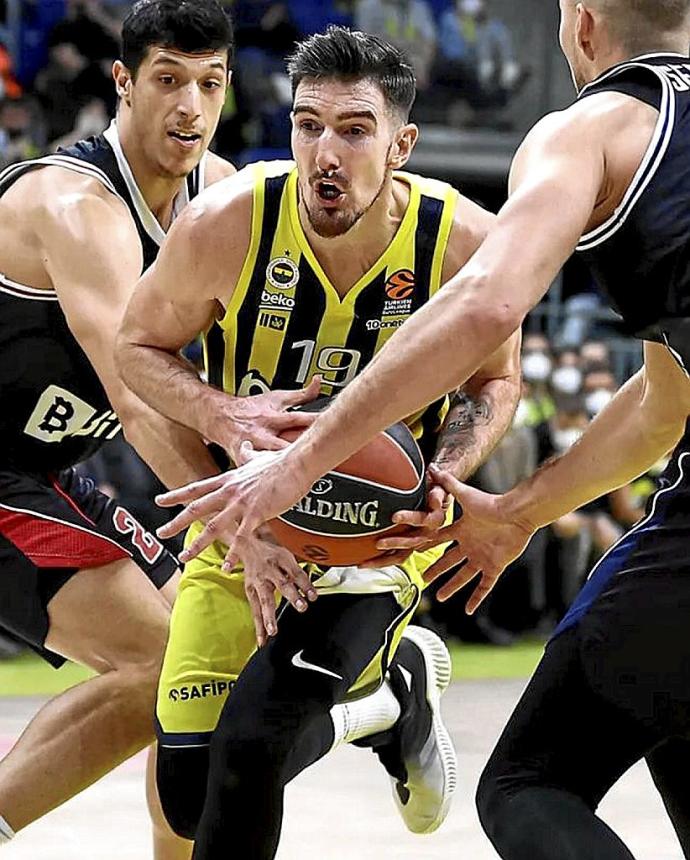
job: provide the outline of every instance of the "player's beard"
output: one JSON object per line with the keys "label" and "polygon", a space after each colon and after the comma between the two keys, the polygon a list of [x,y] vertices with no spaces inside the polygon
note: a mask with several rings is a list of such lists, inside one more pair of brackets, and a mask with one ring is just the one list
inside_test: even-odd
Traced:
{"label": "player's beard", "polygon": [[317,235],[323,238],[336,238],[349,232],[358,222],[375,204],[379,200],[388,181],[390,172],[387,167],[380,185],[370,203],[365,207],[359,210],[347,211],[321,209],[317,211],[312,211],[304,199],[305,210],[311,227]]}

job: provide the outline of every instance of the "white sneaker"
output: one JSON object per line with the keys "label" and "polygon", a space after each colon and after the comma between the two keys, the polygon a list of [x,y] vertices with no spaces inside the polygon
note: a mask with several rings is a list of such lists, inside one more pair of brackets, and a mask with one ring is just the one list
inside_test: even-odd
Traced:
{"label": "white sneaker", "polygon": [[391,776],[395,803],[408,829],[413,833],[428,834],[439,828],[447,816],[457,782],[457,759],[450,736],[442,721],[440,706],[441,695],[449,685],[452,668],[450,656],[444,643],[436,634],[425,628],[410,626],[406,630],[389,671],[390,684],[401,705],[401,716],[387,735],[385,744],[375,747],[376,752]]}

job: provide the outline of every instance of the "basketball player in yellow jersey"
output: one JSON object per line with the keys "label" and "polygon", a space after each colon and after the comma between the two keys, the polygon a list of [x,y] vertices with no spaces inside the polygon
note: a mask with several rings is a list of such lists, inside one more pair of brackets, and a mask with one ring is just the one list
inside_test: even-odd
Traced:
{"label": "basketball player in yellow jersey", "polygon": [[[399,326],[469,259],[485,236],[493,218],[445,184],[402,172],[416,141],[418,130],[407,121],[415,90],[412,71],[397,50],[373,37],[340,28],[302,42],[289,65],[294,87],[293,146],[295,161],[252,165],[189,208],[175,226],[154,268],[141,280],[123,326],[117,355],[125,381],[151,406],[224,448],[237,463],[243,434],[237,431],[238,413],[253,419],[253,396],[274,389],[299,389],[317,374],[325,393],[336,393],[355,377]],[[272,544],[264,531],[261,552],[247,558],[243,570],[223,563],[227,547],[211,543],[187,566],[175,610],[159,691],[157,714],[163,766],[172,773],[215,728],[224,694],[252,652],[251,611],[257,621],[260,642],[269,633],[269,643],[254,654],[228,697],[211,743],[208,793],[195,848],[195,858],[273,858],[279,840],[284,784],[338,740],[327,714],[334,703],[379,687],[387,670],[402,714],[377,750],[397,782],[396,798],[408,825],[418,832],[433,830],[445,817],[452,781],[450,744],[438,712],[438,697],[450,670],[442,643],[425,630],[400,638],[420,598],[423,572],[442,551],[388,560],[380,569],[310,568],[313,584],[287,551]],[[458,399],[441,399],[407,420],[428,458],[466,477],[508,428],[519,394],[517,336],[479,369]],[[200,331],[205,331],[209,388],[180,363],[176,351]],[[445,519],[446,495],[433,487],[428,512],[417,515],[419,525],[438,529]],[[291,602],[275,623],[274,585]],[[258,586],[258,575],[269,571],[270,589]],[[314,588],[320,599],[303,615]],[[405,380],[391,380],[391,398]]]}

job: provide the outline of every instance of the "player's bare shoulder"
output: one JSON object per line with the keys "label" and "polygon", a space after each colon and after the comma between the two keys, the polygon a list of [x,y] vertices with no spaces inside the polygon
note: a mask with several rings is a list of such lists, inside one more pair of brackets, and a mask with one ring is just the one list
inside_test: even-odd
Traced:
{"label": "player's bare shoulder", "polygon": [[134,222],[124,201],[96,178],[53,165],[29,171],[19,178],[0,198],[0,269],[9,277],[21,283],[28,283],[37,288],[53,288],[47,269],[49,246],[51,257],[58,253],[65,256],[80,248],[82,254],[87,247],[91,255],[98,255],[99,246],[126,248],[128,259],[141,263],[141,249]]}
{"label": "player's bare shoulder", "polygon": [[584,150],[606,162],[607,171],[613,162],[625,170],[631,157],[635,163],[634,170],[638,166],[653,136],[659,114],[656,109],[632,96],[617,92],[600,92],[580,99],[564,110],[552,112],[541,119],[528,134],[518,150],[513,166],[513,172],[525,172],[535,162],[573,149]]}
{"label": "player's bare shoulder", "polygon": [[459,272],[481,245],[495,221],[496,216],[463,194],[458,193],[456,203],[453,222],[444,260],[442,280],[445,282]]}
{"label": "player's bare shoulder", "polygon": [[254,192],[257,182],[257,169],[255,165],[249,165],[243,169],[215,182],[189,203],[175,222],[164,245],[165,257],[174,257],[186,270],[193,266],[198,279],[206,282],[219,300],[224,303],[227,293],[231,292],[239,276],[250,247],[252,236],[252,220]]}
{"label": "player's bare shoulder", "polygon": [[233,164],[227,160],[209,151],[207,157],[205,171],[205,182],[207,187],[236,174],[237,170]]}

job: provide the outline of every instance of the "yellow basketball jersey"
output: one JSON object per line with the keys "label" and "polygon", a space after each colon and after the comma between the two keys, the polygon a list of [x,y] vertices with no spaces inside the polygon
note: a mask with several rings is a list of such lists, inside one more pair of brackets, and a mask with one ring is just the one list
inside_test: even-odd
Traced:
{"label": "yellow basketball jersey", "polygon": [[[254,172],[253,210],[250,247],[225,316],[211,327],[205,339],[205,354],[209,383],[230,393],[245,397],[274,389],[295,389],[303,386],[317,373],[323,375],[325,395],[337,393],[356,376],[411,314],[429,300],[441,284],[442,267],[457,200],[457,192],[448,184],[401,172],[395,176],[410,187],[409,205],[392,241],[376,263],[351,288],[342,300],[317,261],[302,228],[298,211],[297,172],[293,162],[262,162],[245,169]],[[433,455],[434,439],[448,409],[446,397],[407,420],[426,457]]]}

